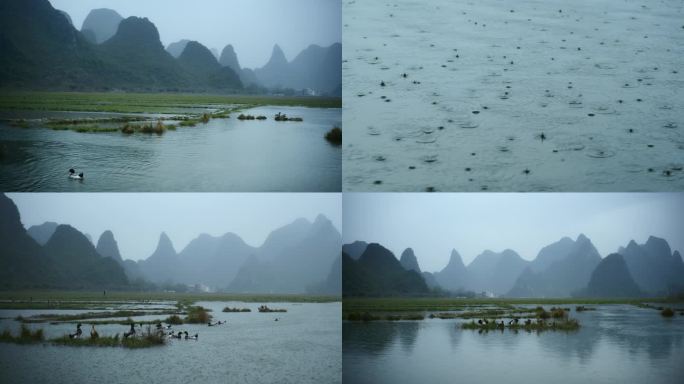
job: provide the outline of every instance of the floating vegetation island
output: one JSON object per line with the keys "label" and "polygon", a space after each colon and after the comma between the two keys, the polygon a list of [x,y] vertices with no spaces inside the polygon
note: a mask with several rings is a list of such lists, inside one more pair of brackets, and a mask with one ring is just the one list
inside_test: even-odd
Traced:
{"label": "floating vegetation island", "polygon": [[223,308],[222,312],[229,312],[233,313],[240,312],[251,312],[251,309],[249,308],[236,308],[227,307]]}
{"label": "floating vegetation island", "polygon": [[9,330],[3,331],[0,335],[0,342],[19,344],[44,344],[49,343],[54,345],[73,346],[110,347],[143,348],[165,345],[165,336],[163,333],[153,332],[148,325],[147,331],[136,336],[120,338],[118,333],[113,336],[93,337],[70,337],[68,334],[61,337],[46,340],[42,328],[32,331],[24,325],[22,325],[19,335],[14,337]]}

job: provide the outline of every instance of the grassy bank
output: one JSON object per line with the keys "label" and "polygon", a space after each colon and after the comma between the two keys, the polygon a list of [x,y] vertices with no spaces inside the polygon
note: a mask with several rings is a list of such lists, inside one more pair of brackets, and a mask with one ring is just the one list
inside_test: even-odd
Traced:
{"label": "grassy bank", "polygon": [[343,298],[343,312],[401,312],[406,311],[410,312],[431,311],[463,311],[470,307],[494,307],[504,309],[511,309],[521,305],[558,305],[562,306],[581,305],[624,304],[638,305],[647,302],[652,303],[656,302],[660,303],[675,302],[676,300],[661,298],[605,299],[583,298],[561,298],[553,299],[537,298],[515,299],[457,298]]}
{"label": "grassy bank", "polygon": [[74,111],[87,112],[146,113],[200,113],[205,110],[231,108],[237,106],[244,108],[269,105],[276,106],[297,106],[323,108],[341,108],[341,98],[293,97],[260,96],[238,95],[176,94],[166,93],[101,93],[79,92],[3,92],[0,96],[0,110]]}
{"label": "grassy bank", "polygon": [[219,293],[186,293],[164,292],[141,292],[107,291],[105,296],[102,291],[64,291],[42,290],[25,290],[21,291],[0,291],[0,309],[88,309],[92,310],[107,309],[113,304],[134,302],[147,303],[153,303],[159,301],[177,302],[181,305],[188,305],[200,301],[228,301],[258,303],[281,302],[312,303],[323,303],[340,301],[340,297],[328,296],[285,294],[241,294]]}
{"label": "grassy bank", "polygon": [[71,338],[67,335],[60,337],[46,340],[42,329],[38,329],[33,331],[22,325],[19,335],[15,336],[8,330],[4,330],[0,335],[0,342],[19,344],[31,344],[50,343],[54,345],[75,346],[108,347],[145,348],[155,346],[160,346],[165,344],[165,335],[153,332],[149,326],[146,332],[138,336],[126,338],[120,337],[118,333],[113,336],[105,336],[93,338],[86,336],[79,338]]}

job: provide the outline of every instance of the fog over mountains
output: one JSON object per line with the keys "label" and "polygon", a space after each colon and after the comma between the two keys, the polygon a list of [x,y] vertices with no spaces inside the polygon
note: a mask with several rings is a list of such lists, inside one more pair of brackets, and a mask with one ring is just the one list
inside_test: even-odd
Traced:
{"label": "fog over mountains", "polygon": [[64,13],[53,8],[48,0],[5,0],[0,3],[0,88],[21,89],[164,91],[207,91],[227,93],[243,93],[284,92],[304,92],[308,94],[341,96],[341,43],[326,47],[311,45],[288,63],[276,43],[271,59],[261,68],[240,68],[238,59],[231,45],[227,44],[221,55],[198,42],[185,39],[163,48],[157,27],[146,17],[123,17],[111,9],[94,9],[88,15],[78,31]]}
{"label": "fog over mountains", "polygon": [[[345,296],[378,296],[427,295],[426,286],[432,289],[432,293],[446,291],[456,295],[481,295],[503,297],[569,297],[573,296],[606,297],[663,296],[684,291],[684,262],[679,252],[671,250],[666,240],[651,236],[646,243],[640,245],[633,241],[613,254],[602,259],[589,238],[580,234],[575,240],[565,237],[541,249],[534,260],[528,261],[521,258],[515,251],[508,249],[501,252],[485,251],[480,254],[469,264],[465,265],[457,250],[452,250],[448,264],[442,269],[433,273],[421,271],[419,264],[420,256],[415,254],[411,248],[405,249],[399,261],[390,251],[378,244],[370,244],[359,241],[343,245],[343,291]],[[397,271],[399,266],[404,272]],[[422,277],[418,282],[416,276]]]}
{"label": "fog over mountains", "polygon": [[50,222],[24,229],[16,205],[5,194],[0,194],[0,266],[4,269],[0,274],[2,288],[40,287],[51,288],[129,288],[134,284],[143,284],[142,280],[161,286],[183,285],[245,293],[307,293],[339,295],[341,291],[341,234],[325,216],[320,215],[312,222],[305,219],[299,219],[272,232],[260,247],[247,245],[237,234],[229,233],[216,237],[201,233],[180,251],[176,250],[171,239],[161,232],[156,250],[146,259],[135,262],[121,256],[114,232],[105,230],[98,238],[97,245],[93,245],[84,234],[69,225]]}

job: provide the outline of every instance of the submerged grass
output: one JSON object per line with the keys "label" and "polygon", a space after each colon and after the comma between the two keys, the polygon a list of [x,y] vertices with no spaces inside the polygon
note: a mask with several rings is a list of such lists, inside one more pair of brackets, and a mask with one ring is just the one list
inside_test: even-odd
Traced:
{"label": "submerged grass", "polygon": [[120,311],[96,312],[90,312],[78,314],[61,315],[57,314],[41,314],[28,317],[18,316],[14,319],[25,323],[63,322],[69,322],[82,321],[90,319],[99,319],[123,317],[131,317],[149,315],[175,314],[179,311],[175,310],[165,310],[152,312],[148,311],[118,310]]}
{"label": "submerged grass", "polygon": [[201,306],[193,306],[188,308],[187,316],[184,320],[185,323],[207,323],[211,321],[212,317],[208,310]]}
{"label": "submerged grass", "polygon": [[43,342],[45,339],[43,330],[39,329],[32,331],[26,326],[22,324],[19,335],[14,337],[9,330],[5,329],[0,335],[0,342],[12,343],[19,344],[30,344]]}
{"label": "submerged grass", "polygon": [[574,331],[579,330],[580,326],[579,320],[568,318],[558,321],[546,321],[541,319],[537,321],[530,321],[519,323],[507,324],[503,320],[499,322],[493,321],[481,322],[483,323],[472,321],[461,324],[462,329],[487,331],[494,330],[502,330],[507,329],[515,331],[519,330],[530,331]]}
{"label": "submerged grass", "polygon": [[161,333],[152,331],[149,325],[146,331],[139,335],[120,338],[118,333],[113,336],[71,338],[67,335],[50,340],[53,344],[58,345],[81,347],[113,347],[136,348],[145,348],[165,345],[165,336],[162,331]]}
{"label": "submerged grass", "polygon": [[86,112],[154,113],[202,113],[208,109],[224,110],[233,108],[237,106],[242,108],[271,105],[276,106],[299,106],[321,108],[342,108],[342,98],[298,97],[256,96],[246,95],[217,95],[195,94],[161,93],[122,93],[70,92],[1,92],[0,97],[0,109],[5,110],[81,111]]}
{"label": "submerged grass", "polygon": [[236,308],[226,307],[224,308],[223,308],[222,312],[251,312],[251,309],[249,308]]}

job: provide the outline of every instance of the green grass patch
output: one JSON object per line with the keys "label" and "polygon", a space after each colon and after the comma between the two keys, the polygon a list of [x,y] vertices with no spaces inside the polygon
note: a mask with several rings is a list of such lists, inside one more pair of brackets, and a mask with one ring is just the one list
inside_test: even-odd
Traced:
{"label": "green grass patch", "polygon": [[671,308],[665,308],[661,311],[661,315],[664,317],[673,317],[675,313]]}
{"label": "green grass patch", "polygon": [[177,315],[172,315],[168,317],[167,317],[165,321],[165,323],[169,324],[180,325],[178,324],[183,324],[183,321],[181,317]]}
{"label": "green grass patch", "polygon": [[569,318],[561,320],[554,320],[548,321],[541,319],[534,321],[529,320],[524,322],[509,324],[502,320],[497,322],[493,320],[485,322],[478,322],[472,321],[461,324],[461,329],[488,331],[509,329],[516,331],[520,330],[529,331],[574,331],[579,330],[580,324],[578,320]]}
{"label": "green grass patch", "polygon": [[50,340],[51,343],[58,345],[80,347],[120,347],[136,349],[137,348],[146,348],[165,345],[165,335],[161,332],[153,332],[148,325],[148,330],[140,335],[119,338],[119,333],[112,336],[102,336],[95,338],[89,337],[71,338],[67,335]]}
{"label": "green grass patch", "polygon": [[43,330],[39,329],[32,331],[26,326],[22,324],[19,335],[14,337],[9,330],[5,329],[0,335],[0,342],[12,343],[19,344],[31,344],[43,342],[45,339]]}
{"label": "green grass patch", "polygon": [[108,93],[86,92],[1,92],[0,97],[0,110],[30,110],[136,113],[194,113],[200,114],[209,110],[223,110],[232,109],[236,106],[244,108],[258,106],[297,106],[321,108],[342,108],[342,98],[299,97],[286,97],[239,95],[176,94],[172,93],[124,93],[116,92]]}
{"label": "green grass patch", "polygon": [[208,323],[211,321],[212,317],[208,310],[200,306],[193,306],[188,308],[187,316],[184,320],[185,323]]}
{"label": "green grass patch", "polygon": [[[43,314],[32,316],[27,318],[20,316],[16,317],[15,320],[25,323],[63,322],[73,322],[84,321],[90,319],[100,319],[122,317],[131,317],[149,315],[174,314],[177,313],[177,310],[169,310],[149,312],[147,311],[119,310],[120,311],[96,312],[90,312],[78,314],[63,315],[53,314]],[[127,322],[130,324],[131,321]]]}

